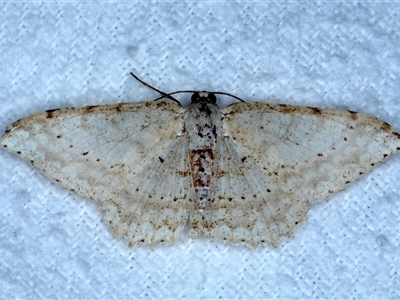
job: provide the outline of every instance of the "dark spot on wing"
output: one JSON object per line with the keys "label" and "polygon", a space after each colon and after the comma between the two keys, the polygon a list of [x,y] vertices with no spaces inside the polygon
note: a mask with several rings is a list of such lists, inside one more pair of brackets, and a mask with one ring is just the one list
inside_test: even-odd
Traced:
{"label": "dark spot on wing", "polygon": [[58,110],[60,109],[53,109],[51,110],[46,110],[45,112],[47,113],[46,118],[53,118],[53,113]]}
{"label": "dark spot on wing", "polygon": [[347,137],[344,137],[344,141],[347,141]]}
{"label": "dark spot on wing", "polygon": [[62,136],[61,135],[57,135],[57,138],[61,138]]}
{"label": "dark spot on wing", "polygon": [[245,162],[247,158],[248,157],[244,157],[240,160],[243,162]]}
{"label": "dark spot on wing", "polygon": [[21,154],[21,151],[17,151],[17,154]]}
{"label": "dark spot on wing", "polygon": [[382,130],[385,131],[390,131],[391,130],[391,126],[386,122],[384,122],[381,127]]}
{"label": "dark spot on wing", "polygon": [[96,108],[96,106],[88,106],[84,107],[85,114],[86,113],[91,113],[95,110],[93,109]]}
{"label": "dark spot on wing", "polygon": [[217,174],[218,174],[218,177],[222,177],[227,175],[229,173],[227,171],[223,170],[219,170]]}
{"label": "dark spot on wing", "polygon": [[178,171],[178,174],[183,177],[187,177],[189,174],[189,172],[187,171]]}
{"label": "dark spot on wing", "polygon": [[159,157],[160,162],[163,163],[164,161],[165,160],[161,157]]}
{"label": "dark spot on wing", "polygon": [[359,113],[354,111],[350,111],[349,109],[349,113],[351,114],[351,118],[354,120],[358,119],[359,115]]}
{"label": "dark spot on wing", "polygon": [[321,157],[324,155],[322,153],[318,153],[318,156]]}
{"label": "dark spot on wing", "polygon": [[89,152],[88,151],[81,154],[85,155],[83,156],[86,156]]}
{"label": "dark spot on wing", "polygon": [[322,110],[319,108],[313,107],[309,107],[312,111],[313,113],[317,115],[321,115],[322,114]]}
{"label": "dark spot on wing", "polygon": [[115,108],[116,111],[121,112],[122,111],[121,107],[122,109],[122,104],[118,104]]}

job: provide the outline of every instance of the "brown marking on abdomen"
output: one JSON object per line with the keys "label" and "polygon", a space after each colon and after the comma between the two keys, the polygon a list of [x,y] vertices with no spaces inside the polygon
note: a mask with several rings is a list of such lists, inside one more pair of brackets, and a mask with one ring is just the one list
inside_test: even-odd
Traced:
{"label": "brown marking on abdomen", "polygon": [[212,149],[201,149],[197,150],[190,150],[190,157],[192,176],[193,183],[195,188],[202,187],[210,187],[211,180],[212,164],[214,158],[214,154]]}
{"label": "brown marking on abdomen", "polygon": [[213,149],[199,149],[195,150],[190,150],[190,157],[192,180],[194,186],[198,201],[197,202],[199,211],[202,212],[205,208],[208,201],[208,196],[211,185],[212,169],[213,161],[214,157],[214,153]]}

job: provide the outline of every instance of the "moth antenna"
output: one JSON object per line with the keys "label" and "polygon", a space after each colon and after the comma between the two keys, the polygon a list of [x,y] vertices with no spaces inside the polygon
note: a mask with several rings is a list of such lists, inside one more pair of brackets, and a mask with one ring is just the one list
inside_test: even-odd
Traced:
{"label": "moth antenna", "polygon": [[145,86],[157,92],[162,96],[154,100],[154,101],[157,100],[164,98],[167,98],[179,104],[181,103],[176,99],[168,94],[154,87],[140,79],[140,78],[131,72],[130,71],[130,75]]}
{"label": "moth antenna", "polygon": [[224,92],[213,92],[213,94],[217,94],[229,96],[233,98],[242,102],[246,102],[246,101],[232,94]]}
{"label": "moth antenna", "polygon": [[[140,79],[140,78],[131,72],[130,71],[130,75],[136,79],[138,81],[147,87],[159,93],[161,96],[153,100],[154,101],[161,100],[159,99],[167,98],[176,102],[180,104],[180,102],[171,95],[173,95],[181,93],[194,93],[199,91],[189,90],[176,91],[171,93],[166,93],[154,87]],[[211,92],[214,94],[230,96],[231,97],[242,102],[247,102],[242,99],[232,94],[224,92]]]}

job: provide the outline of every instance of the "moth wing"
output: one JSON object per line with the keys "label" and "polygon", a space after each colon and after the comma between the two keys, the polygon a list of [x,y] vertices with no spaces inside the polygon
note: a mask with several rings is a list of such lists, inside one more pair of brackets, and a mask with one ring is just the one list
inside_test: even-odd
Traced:
{"label": "moth wing", "polygon": [[186,135],[178,136],[183,127],[182,108],[174,102],[155,101],[77,108],[71,108],[42,112],[20,120],[13,124],[0,140],[1,145],[8,151],[18,155],[38,169],[47,177],[53,180],[65,188],[85,198],[96,200],[104,214],[103,220],[111,227],[114,236],[123,236],[130,245],[141,242],[151,247],[161,242],[172,244],[179,239],[181,229],[188,218],[187,203],[192,192],[187,154],[188,148],[188,140]]}
{"label": "moth wing", "polygon": [[400,135],[388,124],[372,116],[345,111],[260,103],[236,103],[223,109],[223,124],[226,135],[218,140],[213,174],[214,178],[212,192],[213,200],[203,229],[206,236],[227,240],[235,244],[246,243],[254,247],[266,243],[276,247],[282,237],[292,237],[296,226],[306,220],[308,205],[322,200],[334,193],[344,189],[346,185],[355,180],[391,155],[400,152]]}

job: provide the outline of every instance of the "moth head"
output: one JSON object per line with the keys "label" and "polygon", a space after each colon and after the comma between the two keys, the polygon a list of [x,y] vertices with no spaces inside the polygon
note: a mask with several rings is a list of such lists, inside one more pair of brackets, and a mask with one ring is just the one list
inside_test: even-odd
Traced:
{"label": "moth head", "polygon": [[205,91],[199,91],[201,92],[196,92],[192,95],[191,99],[191,103],[201,103],[199,102],[207,103],[216,104],[216,97],[213,93]]}

